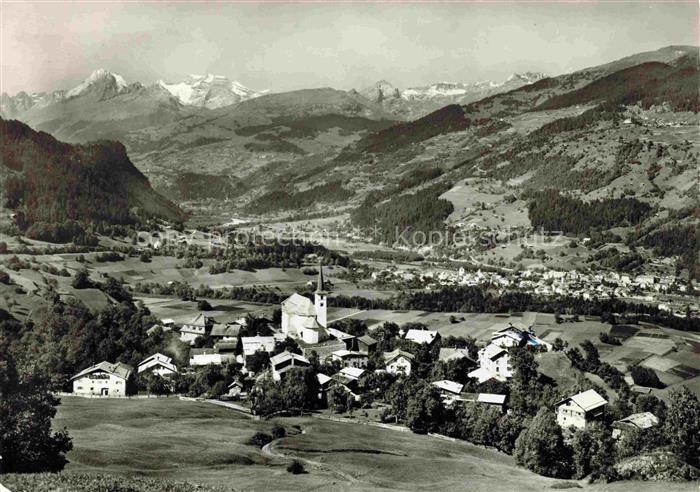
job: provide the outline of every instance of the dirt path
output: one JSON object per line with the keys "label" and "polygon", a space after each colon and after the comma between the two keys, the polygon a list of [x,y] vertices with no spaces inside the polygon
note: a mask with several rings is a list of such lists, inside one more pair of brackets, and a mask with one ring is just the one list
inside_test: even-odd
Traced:
{"label": "dirt path", "polygon": [[[330,465],[313,460],[287,455],[272,448],[274,448],[276,441],[272,441],[261,448],[262,454],[270,457],[282,459],[288,459],[291,457],[303,463],[304,465],[334,474],[344,480],[353,483],[358,483],[359,481],[354,477],[335,466]],[[306,434],[313,426],[309,426],[306,428],[302,429],[301,433]]]}
{"label": "dirt path", "polygon": [[237,412],[249,418],[253,419],[257,418],[253,415],[252,416],[250,409],[232,402],[228,402],[219,400],[209,399],[205,399],[204,402],[228,408]]}

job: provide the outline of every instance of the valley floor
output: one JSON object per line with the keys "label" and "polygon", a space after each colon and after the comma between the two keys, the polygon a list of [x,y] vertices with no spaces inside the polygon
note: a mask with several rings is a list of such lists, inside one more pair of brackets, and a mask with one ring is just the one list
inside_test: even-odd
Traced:
{"label": "valley floor", "polygon": [[[225,490],[418,490],[529,491],[569,488],[642,492],[663,489],[668,492],[695,490],[693,484],[622,482],[606,485],[588,485],[583,482],[563,481],[541,477],[515,465],[510,456],[467,443],[350,423],[333,422],[311,417],[258,421],[225,408],[203,402],[182,401],[174,397],[157,399],[84,399],[76,397],[64,397],[53,426],[57,428],[67,427],[73,439],[74,449],[67,455],[70,461],[62,475],[105,473],[120,476],[155,478],[213,486]],[[283,425],[290,435],[262,449],[246,443],[256,431],[270,432],[275,422]],[[307,473],[292,476],[285,470],[292,458],[299,458],[305,465]]]}

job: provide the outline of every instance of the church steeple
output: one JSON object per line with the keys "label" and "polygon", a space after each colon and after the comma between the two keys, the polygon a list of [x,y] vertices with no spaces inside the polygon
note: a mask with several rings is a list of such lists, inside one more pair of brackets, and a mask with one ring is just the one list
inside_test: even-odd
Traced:
{"label": "church steeple", "polygon": [[316,312],[316,318],[318,323],[325,328],[327,325],[327,293],[325,283],[324,281],[322,265],[321,261],[319,259],[319,270],[317,284],[317,288],[314,297],[314,304]]}
{"label": "church steeple", "polygon": [[326,294],[328,293],[325,287],[322,264],[321,260],[319,260],[319,269],[317,283],[317,287],[316,292],[319,293]]}

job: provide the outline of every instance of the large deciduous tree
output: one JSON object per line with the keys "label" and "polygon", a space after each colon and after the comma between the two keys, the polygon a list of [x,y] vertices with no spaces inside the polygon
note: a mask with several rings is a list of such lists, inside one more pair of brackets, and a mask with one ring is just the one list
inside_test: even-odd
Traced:
{"label": "large deciduous tree", "polygon": [[672,391],[669,396],[670,400],[665,423],[665,430],[673,450],[677,455],[691,465],[700,466],[700,403],[695,395],[687,387],[681,387],[681,389]]}
{"label": "large deciduous tree", "polygon": [[571,472],[570,451],[564,442],[561,430],[553,413],[548,408],[543,408],[537,414],[528,428],[522,431],[515,444],[514,455],[518,464],[525,466],[532,471],[541,475],[560,478],[568,477]]}
{"label": "large deciduous tree", "polygon": [[0,472],[5,473],[55,472],[61,470],[67,462],[64,454],[72,449],[72,442],[66,430],[52,432],[51,421],[56,413],[56,407],[61,401],[51,393],[51,385],[44,373],[34,367],[18,371],[12,356],[6,356],[4,361],[0,361],[0,447],[2,454],[0,461]]}

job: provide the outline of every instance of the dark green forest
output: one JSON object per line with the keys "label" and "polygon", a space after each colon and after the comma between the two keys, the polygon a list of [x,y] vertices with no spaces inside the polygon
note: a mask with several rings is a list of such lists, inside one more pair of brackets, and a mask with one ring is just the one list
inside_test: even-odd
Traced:
{"label": "dark green forest", "polygon": [[528,208],[529,217],[533,227],[543,229],[547,231],[560,231],[566,234],[588,234],[591,230],[602,229],[607,229],[620,226],[632,226],[638,224],[649,215],[652,209],[649,205],[634,198],[603,199],[586,202],[561,195],[558,190],[549,190],[529,193],[530,202]]}
{"label": "dark green forest", "polygon": [[323,202],[337,202],[349,199],[354,196],[354,192],[343,187],[341,181],[333,181],[306,190],[292,193],[284,190],[276,190],[268,193],[255,200],[247,206],[247,211],[254,213],[269,213],[282,210],[299,209],[312,206],[316,203]]}
{"label": "dark green forest", "polygon": [[388,201],[377,205],[377,196],[370,194],[360,207],[352,213],[351,219],[355,225],[370,230],[377,229],[378,239],[388,244],[392,244],[401,237],[411,238],[414,233],[421,233],[427,236],[433,231],[445,231],[444,221],[454,210],[452,203],[438,197],[452,186],[446,183],[433,185],[410,194],[392,196]]}
{"label": "dark green forest", "polygon": [[33,131],[30,127],[17,121],[0,119],[0,155],[6,176],[3,185],[4,205],[16,211],[16,225],[31,237],[59,242],[65,242],[81,232],[78,223],[134,224],[140,215],[157,215],[173,220],[180,220],[183,214],[176,206],[152,190],[145,176],[130,162],[123,144],[105,141],[82,145],[72,145],[60,142],[46,133]]}

